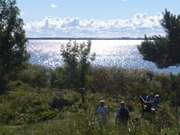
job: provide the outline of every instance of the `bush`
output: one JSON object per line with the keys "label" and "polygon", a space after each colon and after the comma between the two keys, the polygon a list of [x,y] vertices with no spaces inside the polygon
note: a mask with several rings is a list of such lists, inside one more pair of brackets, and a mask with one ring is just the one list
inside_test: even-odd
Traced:
{"label": "bush", "polygon": [[51,74],[50,70],[44,67],[37,65],[27,65],[27,68],[23,70],[17,75],[19,80],[20,80],[24,83],[26,83],[33,87],[44,88],[50,86],[50,72]]}
{"label": "bush", "polygon": [[11,84],[9,84],[10,89],[7,94],[5,94],[1,96],[0,105],[0,123],[13,124],[17,124],[32,123],[46,120],[51,119],[57,115],[57,112],[50,107],[49,103],[53,98],[53,94],[45,90],[41,91],[42,92],[33,89],[27,85],[22,83],[21,84],[17,86],[16,84],[18,84],[15,82],[11,82]]}

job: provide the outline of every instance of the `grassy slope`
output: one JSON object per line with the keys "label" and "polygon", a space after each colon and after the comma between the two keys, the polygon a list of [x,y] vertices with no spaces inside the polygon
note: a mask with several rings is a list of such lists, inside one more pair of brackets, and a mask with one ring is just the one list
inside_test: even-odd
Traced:
{"label": "grassy slope", "polygon": [[[35,90],[25,84],[21,84],[17,86],[13,82],[11,87],[15,87],[14,91],[10,91],[0,97],[1,124],[0,129],[0,135],[73,135],[115,135],[124,134],[125,131],[116,127],[114,121],[116,109],[120,100],[124,99],[132,109],[131,115],[131,119],[129,123],[130,134],[145,135],[153,135],[158,134],[162,128],[162,135],[164,131],[169,133],[167,134],[174,134],[175,130],[173,127],[175,127],[175,115],[172,108],[170,108],[167,102],[162,102],[162,107],[156,115],[146,114],[142,119],[140,111],[140,106],[137,98],[130,99],[116,95],[116,96],[97,93],[87,93],[86,98],[86,103],[82,105],[80,99],[80,95],[73,91],[63,91],[49,90],[43,89]],[[98,104],[99,99],[103,99],[102,98],[106,99],[110,110],[110,119],[108,123],[104,128],[100,128],[96,120],[95,111]],[[56,95],[62,96],[63,98],[73,102],[73,106],[67,106],[61,111],[51,108],[49,104]],[[137,122],[134,118],[138,118]]]}

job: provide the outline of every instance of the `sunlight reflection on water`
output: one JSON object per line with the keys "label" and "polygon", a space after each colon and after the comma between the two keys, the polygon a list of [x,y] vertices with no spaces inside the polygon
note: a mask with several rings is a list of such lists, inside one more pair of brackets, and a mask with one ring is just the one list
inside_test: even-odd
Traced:
{"label": "sunlight reflection on water", "polygon": [[[151,62],[143,60],[142,56],[139,52],[137,48],[137,46],[141,44],[142,40],[93,40],[92,43],[91,51],[92,53],[96,53],[96,58],[94,62],[93,61],[93,65],[98,66],[116,67],[120,67],[128,69],[148,69],[152,71],[158,72],[162,72],[171,73],[169,72],[176,73],[180,73],[180,66],[176,67],[174,66],[162,69],[158,69],[155,64]],[[30,62],[34,64],[38,64],[53,68],[54,68],[58,66],[62,66],[63,64],[62,58],[60,54],[60,49],[61,45],[66,43],[69,41],[59,41],[55,40],[51,41],[35,40],[33,41],[29,41],[28,46],[28,51],[31,55],[31,57]],[[80,42],[84,42],[82,41],[77,41]]]}

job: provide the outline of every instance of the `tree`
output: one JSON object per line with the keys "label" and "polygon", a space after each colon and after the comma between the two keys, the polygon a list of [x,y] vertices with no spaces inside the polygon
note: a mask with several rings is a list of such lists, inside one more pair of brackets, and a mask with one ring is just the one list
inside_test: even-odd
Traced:
{"label": "tree", "polygon": [[77,43],[75,40],[72,44],[72,42],[67,43],[64,47],[63,45],[61,49],[61,54],[63,58],[64,64],[64,72],[66,83],[67,88],[78,88],[81,93],[82,98],[82,102],[84,102],[84,95],[87,79],[87,77],[90,66],[91,61],[93,61],[95,57],[95,54],[91,55],[90,53],[91,47],[91,43],[89,40],[87,43],[83,42],[84,43]]}
{"label": "tree", "polygon": [[143,56],[145,60],[148,60],[154,62],[158,67],[162,68],[167,67],[171,65],[178,65],[180,62],[180,15],[177,16],[170,13],[169,11],[165,10],[165,11],[163,14],[163,18],[161,24],[164,29],[165,29],[166,35],[165,37],[160,36],[156,36],[150,37],[149,38],[145,36],[145,40],[138,48],[140,52]]}
{"label": "tree", "polygon": [[4,80],[8,81],[8,77],[7,77],[10,73],[15,72],[28,60],[29,56],[26,50],[26,43],[27,41],[23,27],[24,24],[22,19],[20,17],[20,11],[16,4],[16,0],[1,0],[0,3],[0,88],[1,90],[1,86],[4,82]]}

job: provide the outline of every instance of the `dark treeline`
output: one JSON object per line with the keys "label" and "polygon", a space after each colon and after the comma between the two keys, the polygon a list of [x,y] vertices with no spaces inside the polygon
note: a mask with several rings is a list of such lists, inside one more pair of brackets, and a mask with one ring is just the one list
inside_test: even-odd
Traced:
{"label": "dark treeline", "polygon": [[[113,95],[117,94],[127,96],[137,97],[143,94],[152,92],[161,94],[166,99],[170,99],[174,92],[180,88],[179,83],[180,79],[180,75],[164,74],[157,74],[150,71],[144,70],[130,70],[115,68],[91,67],[89,69],[85,76],[81,77],[80,70],[74,71],[67,71],[69,72],[73,72],[74,75],[66,73],[66,69],[62,67],[58,67],[54,70],[46,68],[42,66],[36,65],[27,65],[26,69],[22,70],[12,78],[8,81],[17,81],[28,85],[34,88],[45,88],[56,89],[60,91],[65,89],[69,90],[73,89],[78,92],[81,87],[86,88],[86,91],[107,93]],[[85,79],[83,85],[81,83],[84,81],[80,81],[82,78]]]}

